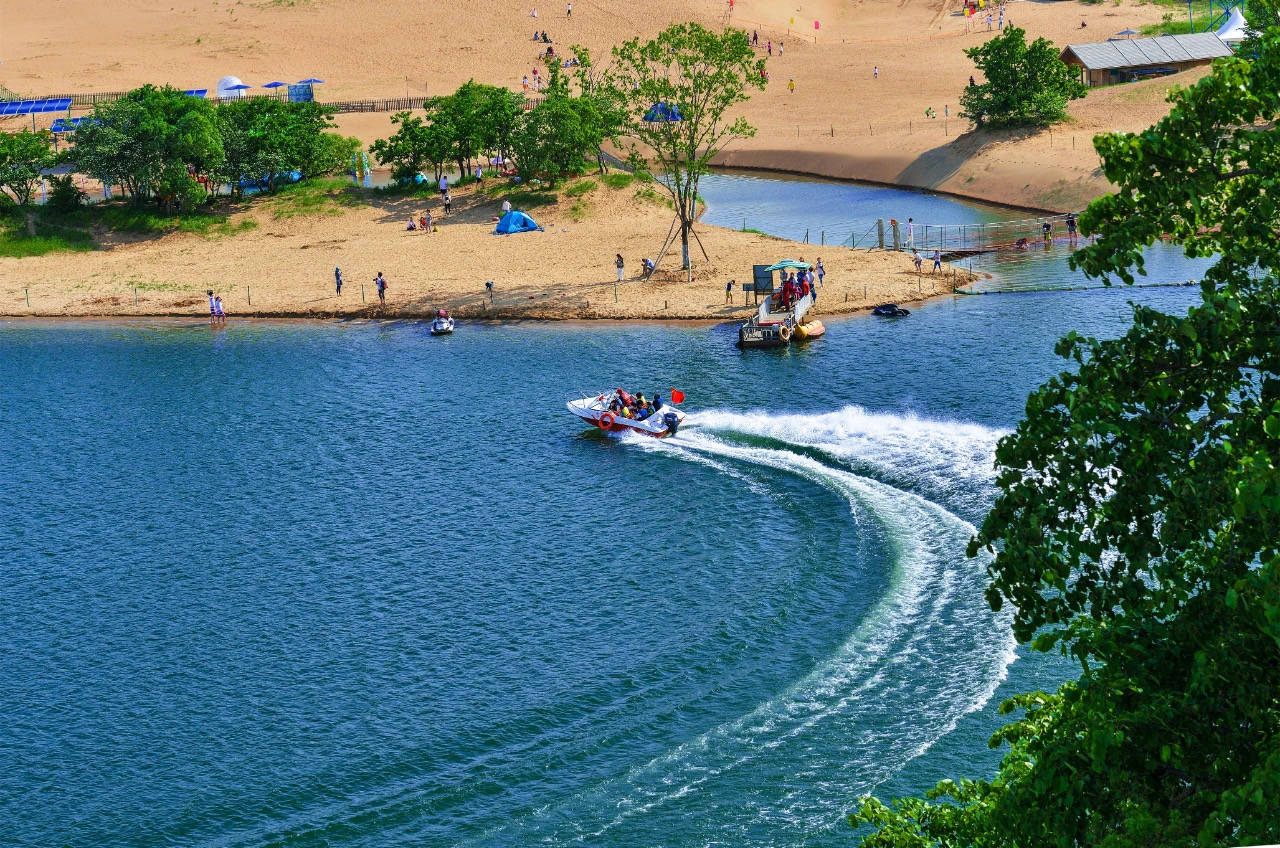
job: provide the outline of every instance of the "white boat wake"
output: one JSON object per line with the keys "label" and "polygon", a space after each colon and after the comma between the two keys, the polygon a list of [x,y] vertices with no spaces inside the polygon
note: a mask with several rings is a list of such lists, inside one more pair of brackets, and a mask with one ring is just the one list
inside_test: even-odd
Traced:
{"label": "white boat wake", "polygon": [[613,780],[594,785],[567,803],[511,824],[524,842],[601,844],[601,839],[639,844],[672,829],[664,825],[697,820],[707,843],[807,845],[816,834],[844,827],[843,817],[855,800],[899,771],[991,698],[1016,656],[1007,613],[996,615],[986,605],[984,562],[966,559],[964,549],[975,528],[943,503],[976,516],[992,496],[992,450],[1001,433],[981,426],[872,414],[853,407],[822,415],[776,415],[716,411],[694,414],[676,438],[662,441],[627,435],[633,447],[707,465],[748,482],[761,476],[736,469],[776,469],[807,479],[846,499],[855,520],[875,522],[891,544],[889,587],[842,645],[788,687],[743,716],[716,727]]}

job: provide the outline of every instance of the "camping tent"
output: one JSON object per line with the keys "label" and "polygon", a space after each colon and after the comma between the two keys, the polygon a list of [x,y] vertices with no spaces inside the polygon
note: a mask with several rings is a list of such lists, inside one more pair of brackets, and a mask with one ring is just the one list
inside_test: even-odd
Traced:
{"label": "camping tent", "polygon": [[646,113],[642,119],[646,122],[678,122],[684,120],[677,105],[660,102],[654,104]]}
{"label": "camping tent", "polygon": [[1246,31],[1248,24],[1239,6],[1232,8],[1227,20],[1216,34],[1221,40],[1230,44],[1235,44],[1244,40],[1247,36]]}
{"label": "camping tent", "polygon": [[541,229],[534,220],[522,211],[512,210],[504,215],[497,225],[494,231],[495,234],[506,234],[531,231]]}

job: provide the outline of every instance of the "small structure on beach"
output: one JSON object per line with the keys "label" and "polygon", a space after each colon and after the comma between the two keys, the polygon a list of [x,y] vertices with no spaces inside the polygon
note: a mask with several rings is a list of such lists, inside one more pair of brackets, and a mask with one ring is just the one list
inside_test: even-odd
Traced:
{"label": "small structure on beach", "polygon": [[1108,85],[1175,73],[1210,63],[1213,59],[1232,55],[1232,49],[1214,33],[1207,32],[1134,39],[1115,39],[1102,42],[1068,45],[1061,53],[1061,60],[1066,64],[1080,69],[1082,81],[1089,86]]}

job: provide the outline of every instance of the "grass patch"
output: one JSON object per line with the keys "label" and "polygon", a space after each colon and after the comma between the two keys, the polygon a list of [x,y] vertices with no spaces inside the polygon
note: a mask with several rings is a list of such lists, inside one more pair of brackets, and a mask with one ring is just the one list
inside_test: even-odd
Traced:
{"label": "grass patch", "polygon": [[590,207],[583,200],[578,200],[573,203],[570,208],[568,213],[570,218],[575,222],[580,223],[588,217]]}
{"label": "grass patch", "polygon": [[210,237],[228,236],[254,229],[258,222],[246,218],[233,223],[227,215],[209,211],[204,211],[175,215],[164,215],[152,209],[118,205],[102,205],[76,213],[74,217],[81,220],[87,219],[113,231],[151,235],[162,235],[173,232],[189,233]]}
{"label": "grass patch", "polygon": [[508,193],[504,197],[512,203],[513,208],[524,209],[554,205],[559,201],[558,193],[543,189],[544,190],[525,190]]}
{"label": "grass patch", "polygon": [[570,197],[578,198],[598,188],[598,183],[591,179],[583,179],[570,186],[565,190],[565,194]]}
{"label": "grass patch", "polygon": [[652,185],[643,185],[635,191],[634,197],[638,200],[664,206],[668,208],[674,209],[674,203],[665,193],[661,192]]}
{"label": "grass patch", "polygon": [[308,215],[340,215],[350,209],[365,206],[361,190],[343,178],[322,178],[311,180],[306,180],[280,188],[275,193],[264,198],[276,218],[286,218]]}
{"label": "grass patch", "polygon": [[633,183],[636,179],[634,174],[623,172],[607,173],[601,177],[601,181],[609,188],[614,189],[622,189],[627,187]]}
{"label": "grass patch", "polygon": [[763,231],[756,228],[748,227],[743,227],[741,232],[754,234],[764,236],[768,234]]}
{"label": "grass patch", "polygon": [[0,256],[18,258],[61,252],[80,252],[92,250],[97,246],[86,228],[61,225],[50,220],[44,209],[36,212],[34,237],[28,234],[26,211],[17,207],[0,211]]}

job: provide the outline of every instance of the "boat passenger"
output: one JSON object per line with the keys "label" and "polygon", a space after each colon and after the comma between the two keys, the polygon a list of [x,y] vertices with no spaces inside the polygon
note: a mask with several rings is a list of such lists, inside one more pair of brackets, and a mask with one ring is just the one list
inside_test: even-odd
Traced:
{"label": "boat passenger", "polygon": [[657,395],[654,399],[653,406],[655,412],[661,410],[663,405],[661,396]]}

